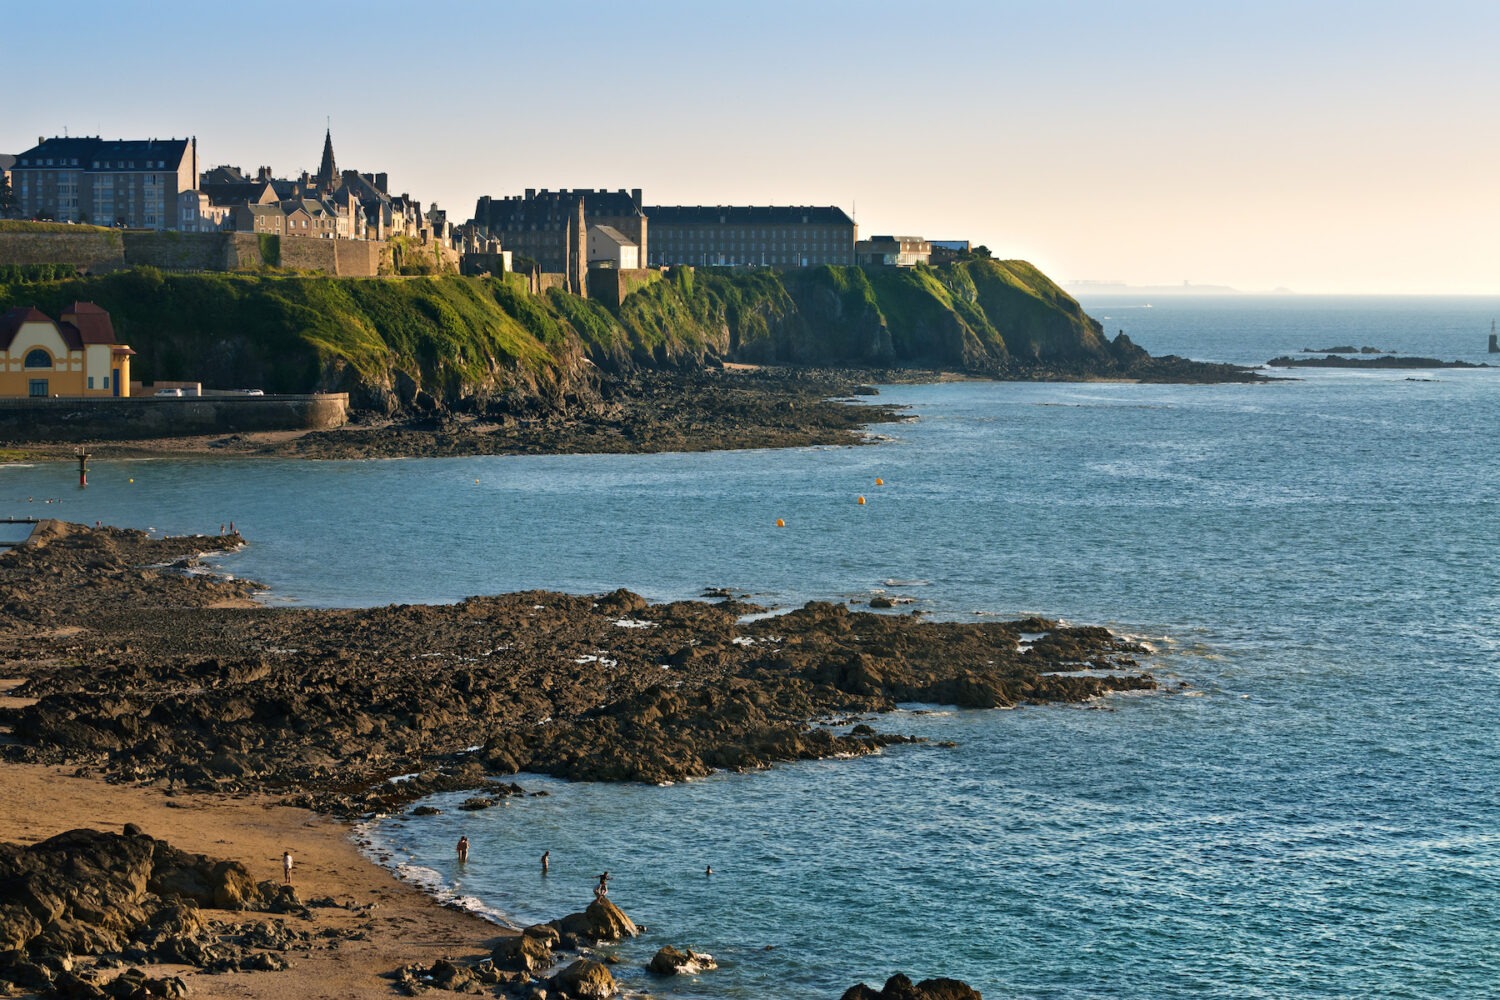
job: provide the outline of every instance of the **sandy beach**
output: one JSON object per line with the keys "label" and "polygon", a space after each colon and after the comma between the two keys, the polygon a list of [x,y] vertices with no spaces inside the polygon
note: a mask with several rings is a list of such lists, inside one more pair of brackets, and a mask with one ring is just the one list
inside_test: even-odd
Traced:
{"label": "sandy beach", "polygon": [[333,946],[287,953],[291,968],[281,972],[244,972],[210,975],[182,966],[151,966],[151,975],[181,975],[194,998],[254,998],[258,1000],[342,1000],[349,997],[391,995],[393,982],[381,976],[413,961],[428,964],[440,958],[471,960],[487,956],[494,939],[507,932],[473,915],[446,908],[363,857],[350,838],[347,825],[305,810],[278,805],[269,797],[169,793],[161,789],[112,784],[96,778],[74,776],[74,768],[0,763],[0,784],[6,792],[0,810],[0,841],[28,844],[80,827],[118,831],[128,822],[180,849],[242,862],[256,878],[280,880],[280,853],[289,849],[296,859],[293,882],[303,901],[327,896],[343,905],[311,908],[311,918],[205,910],[208,919],[237,922],[248,918],[285,921],[291,928],[316,935],[329,930]]}

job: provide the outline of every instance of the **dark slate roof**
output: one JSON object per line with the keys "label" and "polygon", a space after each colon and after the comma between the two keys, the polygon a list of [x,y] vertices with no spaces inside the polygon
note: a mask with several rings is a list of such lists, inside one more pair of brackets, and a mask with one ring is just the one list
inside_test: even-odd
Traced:
{"label": "dark slate roof", "polygon": [[784,225],[807,224],[854,226],[854,221],[838,206],[652,206],[644,210],[652,226],[663,225],[713,225],[726,224],[749,225]]}
{"label": "dark slate roof", "polygon": [[[25,169],[35,168],[47,169],[46,160],[53,159],[53,168],[76,165],[79,169],[112,170],[177,169],[190,152],[191,143],[188,139],[150,140],[103,140],[97,137],[53,137],[18,155],[16,168]],[[163,168],[155,168],[157,161],[166,164]]]}
{"label": "dark slate roof", "polygon": [[498,229],[535,225],[546,226],[559,224],[574,211],[578,199],[583,198],[585,216],[640,216],[644,211],[631,193],[625,190],[581,189],[550,191],[544,189],[527,195],[498,198],[483,195],[476,204],[475,222]]}
{"label": "dark slate roof", "polygon": [[613,227],[600,225],[590,227],[590,232],[597,230],[604,236],[619,246],[626,246],[631,247],[636,246],[635,241],[626,236]]}
{"label": "dark slate roof", "polygon": [[220,165],[203,172],[200,176],[200,184],[205,188],[212,185],[247,183],[253,179],[243,173],[239,167],[228,165]]}
{"label": "dark slate roof", "polygon": [[201,189],[209,198],[211,204],[219,206],[231,206],[236,204],[260,202],[268,185],[267,181],[249,181],[245,182],[203,182]]}

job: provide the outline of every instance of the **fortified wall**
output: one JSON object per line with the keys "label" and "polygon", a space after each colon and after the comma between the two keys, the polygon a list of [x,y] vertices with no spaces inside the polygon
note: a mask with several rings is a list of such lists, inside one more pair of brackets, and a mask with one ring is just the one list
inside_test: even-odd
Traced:
{"label": "fortified wall", "polygon": [[662,279],[662,272],[658,269],[631,269],[593,268],[588,271],[588,289],[589,297],[616,311],[622,302],[632,293]]}
{"label": "fortified wall", "polygon": [[151,266],[165,270],[216,271],[247,271],[273,266],[345,276],[372,277],[390,269],[391,253],[388,243],[371,241],[330,240],[299,236],[265,237],[251,233],[185,233],[170,231],[84,229],[77,233],[0,232],[0,265],[67,264],[94,275],[130,267]]}
{"label": "fortified wall", "polygon": [[289,430],[322,430],[342,426],[347,420],[349,396],[345,393],[299,395],[99,398],[95,399],[26,398],[0,399],[0,439],[18,442],[37,441],[94,441]]}

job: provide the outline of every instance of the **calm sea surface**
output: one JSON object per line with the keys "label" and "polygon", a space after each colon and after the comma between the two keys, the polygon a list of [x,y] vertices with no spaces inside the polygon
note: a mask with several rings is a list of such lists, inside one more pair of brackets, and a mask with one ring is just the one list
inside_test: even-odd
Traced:
{"label": "calm sea surface", "polygon": [[[801,764],[666,787],[598,787],[522,778],[550,794],[472,815],[439,796],[440,817],[382,820],[367,831],[376,850],[412,877],[522,924],[583,908],[598,871],[613,872],[612,897],[651,931],[621,949],[626,985],[662,996],[827,998],[895,972],[962,977],[991,997],[1500,997],[1500,371],[1316,372],[1263,386],[955,384],[888,388],[882,399],[909,405],[916,421],[875,428],[890,439],[874,447],[691,455],[461,459],[334,463],[211,460],[97,461],[86,492],[66,465],[0,468],[0,512],[211,534],[232,519],[253,544],[219,565],[270,584],[270,600],[321,606],[436,601],[534,587],[588,592],[627,586],[655,599],[696,596],[705,586],[731,586],[773,607],[894,592],[939,617],[1039,613],[1146,636],[1159,650],[1151,666],[1174,690],[1078,707],[989,712],[916,706],[876,724],[935,740],[859,760]],[[1497,299],[1233,298],[1089,299],[1089,312],[1153,352],[1245,363],[1340,343],[1480,362]],[[710,951],[724,967],[687,982],[654,982],[636,969],[664,942]],[[466,870],[454,865],[452,846],[462,832],[475,844]]]}

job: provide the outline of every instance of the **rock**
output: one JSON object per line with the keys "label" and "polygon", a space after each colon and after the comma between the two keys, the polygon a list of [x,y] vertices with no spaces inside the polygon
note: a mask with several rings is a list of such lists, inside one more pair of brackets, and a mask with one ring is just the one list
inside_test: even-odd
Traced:
{"label": "rock", "polygon": [[690,975],[717,968],[717,964],[710,955],[689,950],[683,951],[671,946],[663,946],[653,957],[647,967],[648,971],[661,975]]}
{"label": "rock", "polygon": [[982,1000],[980,993],[961,981],[944,978],[929,979],[914,985],[906,975],[898,973],[889,978],[883,989],[878,992],[862,983],[850,988],[842,995],[841,1000]]}
{"label": "rock", "polygon": [[564,937],[571,935],[595,941],[616,941],[640,934],[637,925],[606,897],[596,899],[585,911],[566,916],[552,925]]}
{"label": "rock", "polygon": [[599,962],[587,959],[579,959],[570,964],[553,977],[551,982],[564,996],[586,1000],[612,997],[619,991],[616,982],[606,966]]}
{"label": "rock", "polygon": [[873,609],[894,609],[895,603],[891,598],[883,596],[875,596],[870,599],[869,606]]}
{"label": "rock", "polygon": [[522,934],[499,939],[492,952],[491,957],[495,967],[535,974],[551,967],[553,963],[552,948],[556,940],[556,932],[549,928],[550,936],[532,933],[533,928],[527,928]]}

